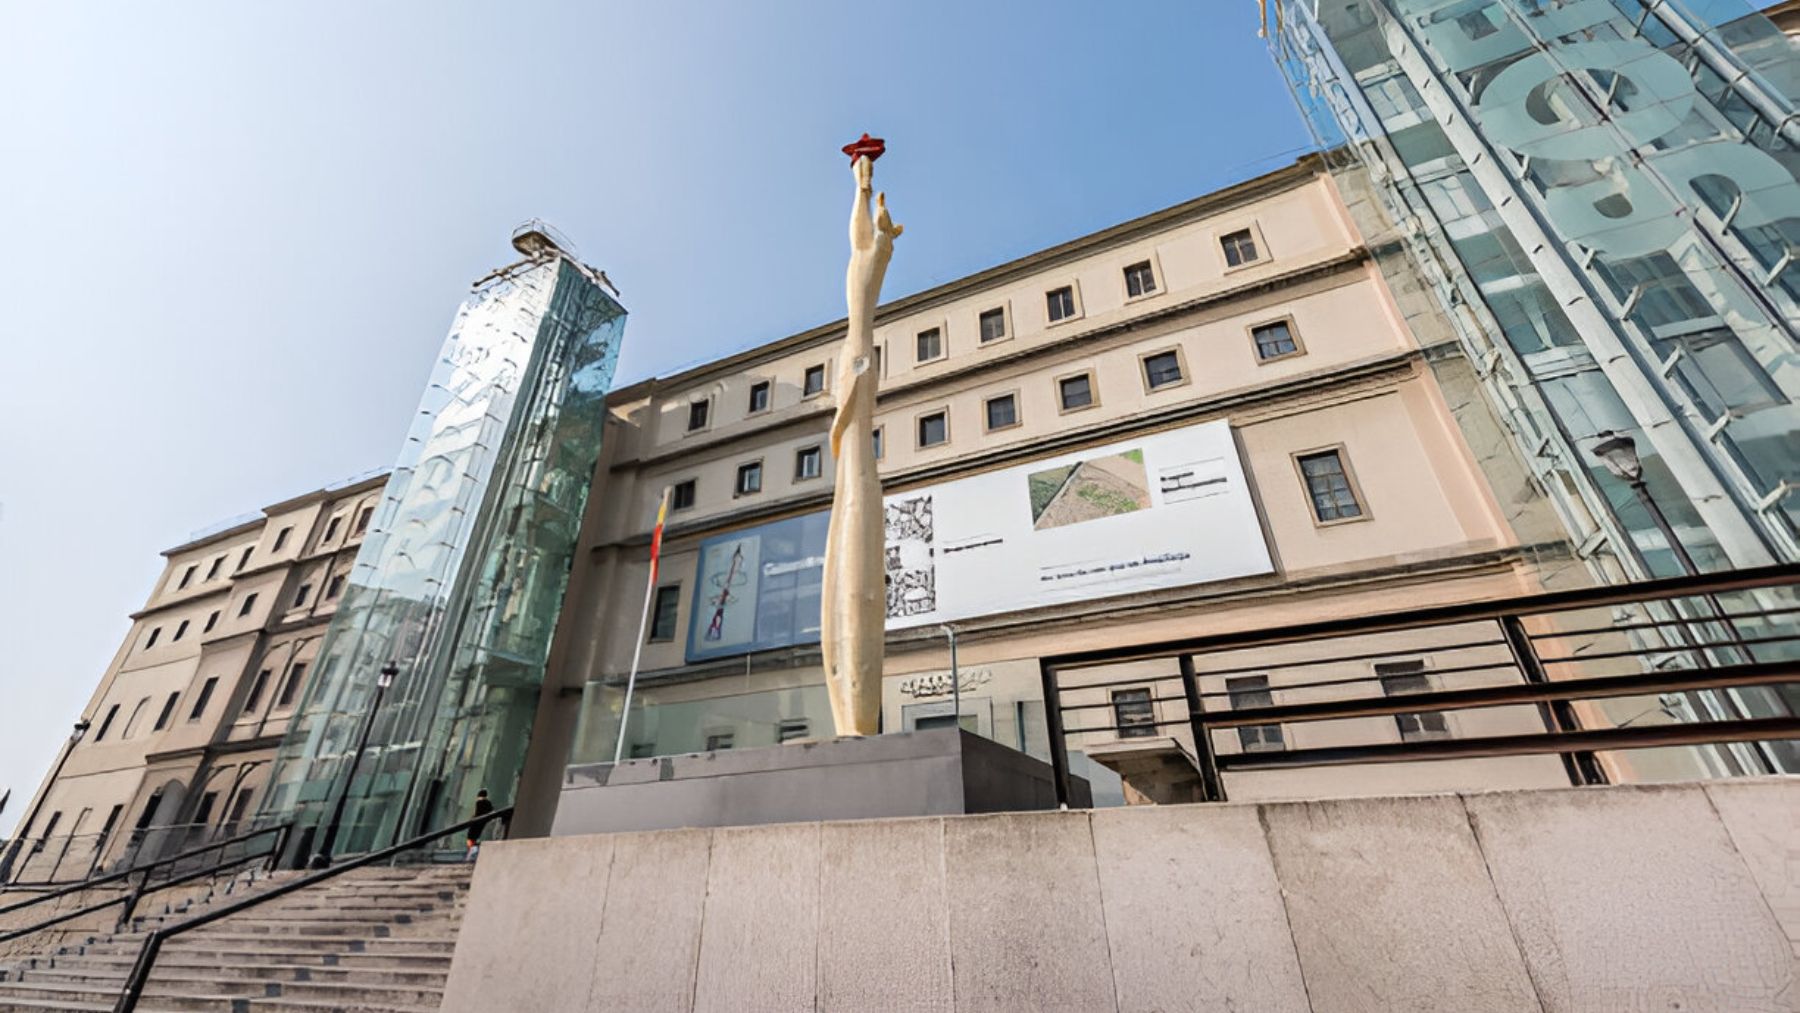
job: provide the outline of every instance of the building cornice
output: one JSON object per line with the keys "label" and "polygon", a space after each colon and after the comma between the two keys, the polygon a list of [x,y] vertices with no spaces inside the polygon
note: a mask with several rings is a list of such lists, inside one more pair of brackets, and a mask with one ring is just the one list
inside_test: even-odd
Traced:
{"label": "building cornice", "polygon": [[[1408,349],[1332,369],[1175,405],[1158,410],[1065,431],[1039,439],[882,475],[883,494],[900,492],[917,485],[964,476],[1064,452],[1208,420],[1244,406],[1305,397],[1412,375],[1423,354],[1418,349]],[[722,533],[756,524],[828,508],[833,495],[827,486],[818,491],[786,497],[712,517],[667,524],[664,544]],[[651,535],[646,531],[592,546],[590,552],[648,546]]]}
{"label": "building cornice", "polygon": [[379,475],[354,480],[337,486],[327,486],[264,507],[257,516],[221,530],[185,541],[161,552],[164,557],[171,557],[218,542],[230,540],[257,529],[266,524],[272,515],[289,511],[321,501],[355,495],[380,488],[385,485],[390,473],[384,469]]}

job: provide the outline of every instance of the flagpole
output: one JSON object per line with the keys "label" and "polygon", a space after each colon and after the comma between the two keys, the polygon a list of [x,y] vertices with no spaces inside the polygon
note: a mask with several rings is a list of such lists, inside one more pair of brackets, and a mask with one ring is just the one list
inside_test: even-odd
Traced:
{"label": "flagpole", "polygon": [[665,487],[661,497],[652,539],[649,570],[644,601],[621,713],[621,722],[616,744],[613,762],[615,766],[622,761],[629,721],[630,709],[656,587],[661,539],[671,493],[671,487]]}

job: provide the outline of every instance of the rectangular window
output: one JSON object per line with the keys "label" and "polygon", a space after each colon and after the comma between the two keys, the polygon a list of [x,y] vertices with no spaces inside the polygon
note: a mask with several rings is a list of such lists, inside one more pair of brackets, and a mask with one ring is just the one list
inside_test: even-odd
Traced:
{"label": "rectangular window", "polygon": [[281,552],[292,530],[291,526],[280,528],[272,547],[272,551],[277,552]]}
{"label": "rectangular window", "polygon": [[339,529],[341,521],[341,516],[334,516],[329,520],[321,541],[327,543],[333,540]]}
{"label": "rectangular window", "polygon": [[40,837],[40,840],[47,840],[51,837],[59,822],[62,814],[60,810],[53,812]]}
{"label": "rectangular window", "polygon": [[254,789],[246,787],[240,790],[232,804],[228,818],[231,825],[235,827],[242,822],[248,809],[249,804],[253,796]]}
{"label": "rectangular window", "polygon": [[692,508],[695,504],[696,488],[696,482],[693,478],[676,483],[673,487],[671,495],[671,509],[676,510],[683,510]]}
{"label": "rectangular window", "polygon": [[154,647],[160,637],[161,627],[157,627],[152,629],[144,645],[144,649],[148,649]]}
{"label": "rectangular window", "polygon": [[[1374,665],[1374,671],[1381,684],[1384,695],[1391,697],[1428,692],[1430,685],[1423,660],[1422,661],[1379,662]],[[1448,738],[1450,735],[1445,715],[1441,712],[1419,712],[1394,715],[1402,740],[1407,742]]]}
{"label": "rectangular window", "polygon": [[1114,691],[1111,696],[1117,737],[1124,738],[1153,737],[1157,731],[1151,690],[1147,688],[1135,688]]}
{"label": "rectangular window", "polygon": [[[1232,709],[1245,709],[1272,706],[1273,701],[1266,675],[1226,679],[1228,699]],[[1283,734],[1279,725],[1242,726],[1238,730],[1241,748],[1246,752],[1279,750],[1284,748]]]}
{"label": "rectangular window", "polygon": [[1053,323],[1073,317],[1075,313],[1075,306],[1072,286],[1065,286],[1046,293],[1047,311],[1049,321]]}
{"label": "rectangular window", "polygon": [[298,608],[305,605],[310,594],[311,588],[311,584],[301,584],[296,591],[293,607]]}
{"label": "rectangular window", "polygon": [[703,429],[708,425],[710,410],[710,400],[704,399],[690,402],[688,410],[687,429],[690,432]]}
{"label": "rectangular window", "polygon": [[1363,517],[1364,512],[1338,450],[1331,450],[1307,455],[1300,455],[1297,459],[1312,505],[1316,519],[1322,523]]}
{"label": "rectangular window", "polygon": [[662,642],[671,641],[675,638],[678,615],[680,590],[680,585],[670,585],[657,588],[654,600],[652,620],[648,638],[649,642]]}
{"label": "rectangular window", "polygon": [[190,711],[189,721],[195,721],[201,718],[205,711],[218,681],[217,677],[209,677],[203,685],[201,690]]}
{"label": "rectangular window", "polygon": [[728,731],[708,733],[706,737],[705,746],[706,751],[720,751],[732,749],[734,742],[734,732]]}
{"label": "rectangular window", "polygon": [[1017,425],[1019,421],[1016,396],[1011,393],[988,399],[985,403],[986,428],[991,431],[1008,428]]}
{"label": "rectangular window", "polygon": [[982,312],[979,316],[979,336],[982,343],[992,342],[1006,337],[1007,328],[1004,308],[995,308]]}
{"label": "rectangular window", "polygon": [[209,633],[214,629],[221,614],[219,610],[213,610],[209,615],[203,627],[203,633]]}
{"label": "rectangular window", "polygon": [[1092,380],[1089,374],[1063,378],[1058,381],[1059,402],[1063,411],[1070,411],[1091,406],[1093,402]]}
{"label": "rectangular window", "polygon": [[1125,267],[1124,272],[1128,297],[1137,297],[1155,292],[1157,288],[1152,264],[1147,260]]}
{"label": "rectangular window", "polygon": [[185,634],[189,625],[189,620],[181,620],[178,625],[175,632],[172,637],[172,641],[179,641]]}
{"label": "rectangular window", "polygon": [[881,427],[877,427],[872,430],[873,456],[878,460],[882,459],[884,452],[884,429]]}
{"label": "rectangular window", "polygon": [[253,554],[255,546],[251,545],[246,547],[242,553],[235,569],[240,570],[247,566]]}
{"label": "rectangular window", "polygon": [[111,706],[101,724],[95,736],[94,741],[98,742],[102,740],[109,730],[120,707],[116,704]]}
{"label": "rectangular window", "polygon": [[1254,340],[1257,356],[1260,361],[1267,361],[1293,355],[1300,351],[1288,321],[1278,321],[1253,327],[1251,331]]}
{"label": "rectangular window", "polygon": [[935,327],[919,332],[916,336],[916,361],[925,362],[940,358],[944,353],[941,329]]}
{"label": "rectangular window", "polygon": [[169,694],[153,726],[153,731],[160,731],[168,725],[180,696],[179,692],[174,692]]}
{"label": "rectangular window", "polygon": [[197,571],[197,564],[192,564],[186,568],[178,584],[178,590],[187,588]]}
{"label": "rectangular window", "polygon": [[786,718],[779,721],[777,725],[777,743],[784,743],[808,737],[810,726],[807,718]]}
{"label": "rectangular window", "polygon": [[221,556],[214,559],[210,564],[204,580],[211,581],[217,577],[223,561],[225,557]]}
{"label": "rectangular window", "polygon": [[[357,520],[353,530],[353,534],[360,535],[366,532],[372,518],[373,506],[364,506],[358,514]],[[247,793],[239,796],[246,799]]]}
{"label": "rectangular window", "polygon": [[803,375],[803,396],[808,397],[821,393],[825,386],[825,368],[823,364],[818,364],[806,368]]}
{"label": "rectangular window", "polygon": [[748,412],[753,414],[767,410],[770,406],[771,390],[771,381],[760,381],[751,385],[749,392]]}
{"label": "rectangular window", "polygon": [[99,842],[96,846],[96,850],[101,850],[117,823],[118,817],[122,814],[123,804],[115,804],[111,809],[99,835]]}
{"label": "rectangular window", "polygon": [[241,713],[246,715],[253,714],[261,701],[261,698],[272,675],[272,670],[266,668],[259,671],[254,679],[250,690],[244,701]]}
{"label": "rectangular window", "polygon": [[798,450],[796,454],[795,473],[795,481],[801,481],[820,477],[822,473],[822,451],[820,446],[813,446]]}
{"label": "rectangular window", "polygon": [[341,594],[344,587],[346,578],[344,574],[337,574],[330,578],[325,596],[326,600],[336,600]]}
{"label": "rectangular window", "polygon": [[1223,235],[1220,241],[1228,266],[1235,267],[1256,261],[1259,255],[1251,230],[1245,229]]}
{"label": "rectangular window", "polygon": [[291,705],[301,684],[307,668],[307,662],[296,662],[290,667],[288,675],[277,701],[277,706],[284,707]]}
{"label": "rectangular window", "polygon": [[737,470],[735,488],[735,494],[741,496],[759,493],[762,488],[762,465],[760,461],[740,465]]}
{"label": "rectangular window", "polygon": [[254,606],[257,597],[257,593],[251,593],[245,597],[241,605],[238,617],[244,617],[249,615]]}
{"label": "rectangular window", "polygon": [[1183,376],[1179,354],[1172,350],[1147,356],[1142,360],[1146,384],[1149,389],[1154,390],[1178,384],[1183,380]]}
{"label": "rectangular window", "polygon": [[940,411],[918,418],[918,446],[922,448],[940,445],[948,440],[947,412]]}
{"label": "rectangular window", "polygon": [[217,801],[218,791],[209,791],[204,794],[191,822],[196,825],[206,825],[209,821]]}

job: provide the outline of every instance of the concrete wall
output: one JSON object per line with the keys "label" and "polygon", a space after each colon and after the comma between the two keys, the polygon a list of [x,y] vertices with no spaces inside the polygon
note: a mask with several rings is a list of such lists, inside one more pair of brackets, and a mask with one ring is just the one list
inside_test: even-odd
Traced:
{"label": "concrete wall", "polygon": [[476,872],[442,1010],[1213,1010],[1794,1010],[1800,998],[1800,779],[1737,782],[853,822],[540,839],[486,845]]}

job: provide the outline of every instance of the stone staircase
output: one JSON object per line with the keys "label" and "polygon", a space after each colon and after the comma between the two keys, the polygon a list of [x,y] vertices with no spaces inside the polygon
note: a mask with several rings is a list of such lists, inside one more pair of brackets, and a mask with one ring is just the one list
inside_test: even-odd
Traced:
{"label": "stone staircase", "polygon": [[[166,940],[138,1008],[141,1013],[188,1011],[318,1013],[436,1013],[442,997],[473,865],[435,865],[414,867],[360,869]],[[131,929],[0,966],[0,1013],[58,1011],[111,1011],[148,930],[187,919],[207,908],[246,896],[241,888],[189,907],[134,919]],[[300,874],[278,873],[246,888],[253,891]]]}

